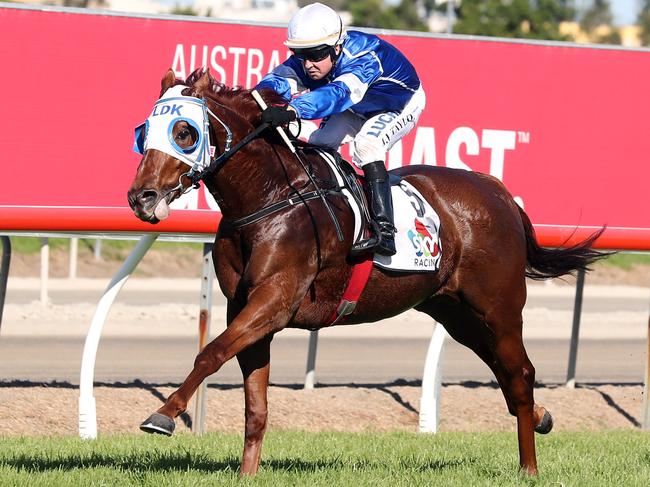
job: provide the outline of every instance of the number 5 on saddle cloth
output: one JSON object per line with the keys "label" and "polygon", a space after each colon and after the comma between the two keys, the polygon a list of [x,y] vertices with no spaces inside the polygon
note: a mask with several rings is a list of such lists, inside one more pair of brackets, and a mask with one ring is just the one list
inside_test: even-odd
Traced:
{"label": "number 5 on saddle cloth", "polygon": [[[416,188],[406,181],[389,172],[390,177],[396,229],[395,240],[397,252],[394,256],[373,255],[374,264],[382,268],[395,271],[416,272],[434,272],[439,270],[442,252],[440,237],[440,220],[437,214]],[[327,162],[341,187],[345,188],[343,192],[355,216],[354,243],[363,239],[370,219],[364,192],[361,188],[360,178],[347,162],[343,161],[338,153],[309,145],[305,150],[314,150]]]}

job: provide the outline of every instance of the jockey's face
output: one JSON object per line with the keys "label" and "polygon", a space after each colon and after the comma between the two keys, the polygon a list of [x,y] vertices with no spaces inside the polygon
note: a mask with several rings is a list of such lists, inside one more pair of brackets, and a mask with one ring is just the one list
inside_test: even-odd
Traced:
{"label": "jockey's face", "polygon": [[[298,56],[301,60],[308,76],[315,81],[320,80],[327,76],[333,68],[334,63],[330,55],[329,55],[319,60],[313,60],[308,57],[304,57]],[[335,51],[337,56],[340,54],[341,48],[340,46],[335,46]]]}

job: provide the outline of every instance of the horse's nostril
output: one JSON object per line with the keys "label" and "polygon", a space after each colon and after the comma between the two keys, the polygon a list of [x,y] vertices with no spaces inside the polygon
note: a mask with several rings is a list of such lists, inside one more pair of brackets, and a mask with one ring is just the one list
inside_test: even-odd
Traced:
{"label": "horse's nostril", "polygon": [[127,198],[129,205],[132,208],[130,209],[135,209],[136,204],[137,202],[135,194],[133,192],[129,191],[127,194]]}
{"label": "horse's nostril", "polygon": [[154,190],[143,190],[138,194],[137,199],[144,208],[149,207],[154,204],[158,197],[158,192]]}

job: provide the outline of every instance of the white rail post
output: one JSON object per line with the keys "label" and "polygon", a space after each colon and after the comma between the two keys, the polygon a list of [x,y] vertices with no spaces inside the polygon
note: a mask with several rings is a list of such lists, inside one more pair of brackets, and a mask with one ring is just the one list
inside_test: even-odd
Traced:
{"label": "white rail post", "polygon": [[144,255],[157,238],[159,234],[147,234],[142,236],[136,246],[110,282],[99,301],[88,330],[83,351],[80,375],[79,420],[79,436],[84,439],[95,439],[97,435],[96,406],[93,394],[95,360],[102,330],[111,306],[122,287]]}
{"label": "white rail post", "polygon": [[574,306],[573,320],[568,363],[566,386],[571,389],[575,388],[575,376],[577,357],[579,338],[580,325],[585,277],[585,271],[579,269],[577,279]]}
{"label": "white rail post", "polygon": [[[203,259],[201,289],[199,323],[199,342],[198,346],[199,352],[204,348],[208,341],[210,332],[212,301],[213,279],[213,264],[211,252],[213,247],[213,243],[205,243],[203,249]],[[195,396],[194,409],[194,417],[192,423],[192,431],[201,436],[205,431],[205,420],[207,385],[207,381],[204,380],[198,389]]]}
{"label": "white rail post", "polygon": [[41,239],[40,257],[41,261],[40,286],[40,301],[42,305],[47,305],[48,301],[48,287],[49,265],[49,240],[46,236]]}
{"label": "white rail post", "polygon": [[73,236],[70,240],[69,268],[69,279],[75,279],[77,276],[77,271],[78,249],[78,238]]}
{"label": "white rail post", "polygon": [[304,385],[304,389],[313,389],[315,385],[315,366],[317,349],[318,339],[318,330],[312,330],[309,335],[308,356],[307,361],[305,382]]}
{"label": "white rail post", "polygon": [[95,260],[101,260],[102,239],[96,239],[94,247],[94,256]]}
{"label": "white rail post", "polygon": [[419,432],[424,433],[436,433],[438,426],[440,405],[440,397],[444,343],[447,333],[442,324],[436,323],[434,331],[428,349],[424,369],[422,383],[422,394],[420,402]]}

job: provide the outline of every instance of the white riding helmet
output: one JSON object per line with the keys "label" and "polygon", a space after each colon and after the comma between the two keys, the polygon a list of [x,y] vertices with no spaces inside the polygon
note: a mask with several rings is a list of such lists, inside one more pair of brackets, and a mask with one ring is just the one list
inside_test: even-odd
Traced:
{"label": "white riding helmet", "polygon": [[303,49],[325,45],[332,46],[342,43],[345,38],[346,34],[342,21],[338,14],[331,8],[320,3],[313,3],[298,10],[292,17],[288,25],[287,40],[283,43],[291,49]]}

